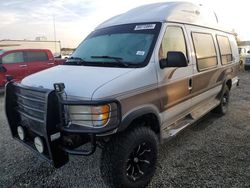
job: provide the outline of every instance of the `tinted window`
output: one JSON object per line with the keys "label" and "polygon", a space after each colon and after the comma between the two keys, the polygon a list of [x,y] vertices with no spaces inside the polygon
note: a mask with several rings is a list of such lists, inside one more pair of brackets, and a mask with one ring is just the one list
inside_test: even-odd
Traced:
{"label": "tinted window", "polygon": [[213,38],[211,34],[197,33],[192,33],[193,41],[195,49],[196,54],[197,64],[199,71],[200,71],[215,67],[217,64],[217,57],[214,43]]}
{"label": "tinted window", "polygon": [[231,63],[233,59],[232,57],[232,53],[230,43],[228,38],[227,37],[218,35],[217,38],[218,43],[220,51],[221,60],[222,64],[226,64]]}
{"label": "tinted window", "polygon": [[48,61],[48,57],[46,52],[26,52],[26,57],[28,62],[37,61]]}
{"label": "tinted window", "polygon": [[16,63],[24,62],[23,53],[21,52],[15,52],[13,53],[8,54],[4,56],[3,55],[2,62],[3,64],[7,64]]}
{"label": "tinted window", "polygon": [[171,27],[167,27],[166,31],[163,38],[161,46],[159,52],[159,59],[165,59],[168,51],[178,51],[183,52],[183,53],[186,57],[186,47],[184,35],[182,30],[180,27],[170,26]]}

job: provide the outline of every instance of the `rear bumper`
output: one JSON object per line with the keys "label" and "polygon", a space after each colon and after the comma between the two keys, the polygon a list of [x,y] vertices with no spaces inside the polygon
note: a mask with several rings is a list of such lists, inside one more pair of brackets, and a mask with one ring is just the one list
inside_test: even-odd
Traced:
{"label": "rear bumper", "polygon": [[[71,124],[70,126],[66,125],[66,122],[64,114],[63,105],[101,105],[111,101],[66,101],[61,99],[54,90],[49,90],[45,89],[28,87],[14,83],[9,83],[6,85],[5,102],[5,109],[8,122],[13,138],[17,140],[33,151],[39,156],[47,161],[56,167],[60,167],[67,163],[69,159],[68,154],[83,155],[89,155],[95,152],[96,146],[96,135],[106,133],[117,128],[120,123],[120,119],[116,123],[111,126],[102,128],[87,128],[79,125]],[[88,150],[76,150],[73,148],[68,148],[65,142],[65,138],[73,135],[85,139],[81,139],[91,143],[91,148]],[[34,141],[37,136],[43,141],[44,148],[44,152],[40,153],[36,149]],[[18,127],[21,126],[25,133],[25,139],[21,140],[18,135]],[[119,107],[118,101],[112,101],[117,103]],[[119,113],[116,113],[120,115],[120,106],[119,108]]]}

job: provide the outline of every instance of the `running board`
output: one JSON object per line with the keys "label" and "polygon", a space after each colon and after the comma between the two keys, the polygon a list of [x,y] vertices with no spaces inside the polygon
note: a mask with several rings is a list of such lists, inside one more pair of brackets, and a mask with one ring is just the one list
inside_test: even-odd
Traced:
{"label": "running board", "polygon": [[220,104],[220,100],[216,99],[210,99],[209,101],[200,105],[198,105],[200,106],[196,108],[190,113],[191,117],[195,120],[198,120],[199,119],[205,115],[213,109]]}
{"label": "running board", "polygon": [[164,139],[168,139],[175,136],[184,129],[188,126],[192,124],[205,115],[217,106],[219,105],[220,101],[217,99],[211,99],[205,103],[200,104],[200,105],[192,110],[191,113],[180,119],[179,120],[163,129],[162,134],[162,138]]}
{"label": "running board", "polygon": [[190,125],[193,121],[192,117],[189,115],[180,120],[174,123],[167,127],[163,130],[163,138],[167,138],[172,137],[176,135],[185,128]]}

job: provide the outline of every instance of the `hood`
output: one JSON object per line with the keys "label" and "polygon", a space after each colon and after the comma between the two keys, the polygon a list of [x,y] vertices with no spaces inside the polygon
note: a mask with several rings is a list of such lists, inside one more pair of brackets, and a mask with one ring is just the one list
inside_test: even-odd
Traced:
{"label": "hood", "polygon": [[87,99],[91,99],[93,92],[103,85],[131,71],[135,69],[125,68],[99,67],[81,66],[59,65],[51,68],[31,75],[23,79],[21,83],[24,85],[34,87],[39,87],[49,89],[54,89],[53,84],[56,83],[65,83],[65,90],[68,96],[74,96],[83,98]]}

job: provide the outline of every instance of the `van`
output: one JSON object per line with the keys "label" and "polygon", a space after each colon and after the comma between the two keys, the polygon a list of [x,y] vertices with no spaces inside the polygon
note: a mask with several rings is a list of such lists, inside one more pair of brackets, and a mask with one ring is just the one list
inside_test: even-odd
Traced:
{"label": "van", "polygon": [[9,82],[6,87],[6,113],[12,136],[56,167],[60,167],[67,163],[70,155],[77,155],[88,156],[94,153],[97,147],[102,149],[100,168],[101,174],[106,184],[112,187],[144,187],[149,183],[155,171],[159,144],[171,138],[212,110],[222,116],[228,111],[231,91],[238,83],[238,72],[239,54],[235,38],[233,34],[219,27],[216,16],[213,11],[207,11],[203,6],[182,2],[169,2],[146,5],[136,8],[108,20],[97,27],[78,47],[65,64],[45,70],[27,77],[19,84]]}
{"label": "van", "polygon": [[63,64],[65,60],[55,60],[53,56],[51,51],[46,49],[17,49],[15,50],[0,50],[0,90],[3,89],[7,81],[6,78],[7,76],[11,76],[16,82],[20,82],[23,78],[29,75],[40,71],[54,66],[59,64]]}

